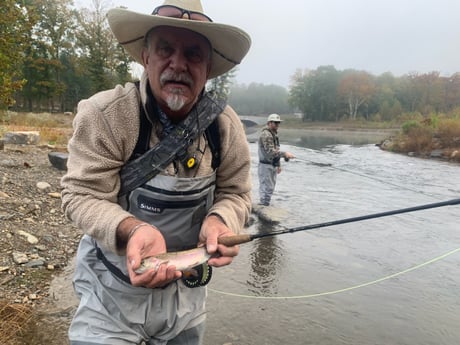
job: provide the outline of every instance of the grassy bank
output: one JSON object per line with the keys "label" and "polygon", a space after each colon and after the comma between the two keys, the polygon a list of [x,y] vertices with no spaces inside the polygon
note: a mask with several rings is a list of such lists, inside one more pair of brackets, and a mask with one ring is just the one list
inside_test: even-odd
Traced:
{"label": "grassy bank", "polygon": [[455,162],[460,162],[460,119],[456,118],[434,117],[428,118],[421,121],[411,120],[404,123],[397,135],[382,143],[382,148],[390,151],[409,154],[420,157],[431,158],[440,158]]}
{"label": "grassy bank", "polygon": [[6,112],[1,114],[0,115],[0,138],[3,137],[6,132],[21,131],[39,131],[41,144],[60,145],[66,145],[72,133],[72,123],[74,115],[65,115],[61,113],[52,114],[48,113],[24,113]]}

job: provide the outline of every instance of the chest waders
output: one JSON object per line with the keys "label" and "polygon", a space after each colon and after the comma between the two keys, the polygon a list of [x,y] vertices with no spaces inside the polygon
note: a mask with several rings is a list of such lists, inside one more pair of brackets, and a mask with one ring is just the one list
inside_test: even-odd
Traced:
{"label": "chest waders", "polygon": [[279,143],[279,139],[277,135],[267,128],[264,128],[260,137],[259,136],[258,149],[259,162],[258,169],[259,191],[260,205],[269,206],[275,189],[277,174],[277,169],[280,165],[280,155],[274,155],[267,151],[265,147],[273,145],[273,150],[278,150],[280,146]]}
{"label": "chest waders", "polygon": [[[140,107],[140,129],[136,146],[130,159],[120,172],[121,180],[121,188],[119,196],[119,204],[136,217],[158,228],[164,237],[168,252],[188,249],[196,247],[202,223],[213,203],[216,184],[216,170],[220,163],[220,138],[217,117],[223,110],[227,101],[217,98],[212,94],[204,94],[194,109],[199,120],[193,119],[192,113],[181,123],[177,125],[174,131],[155,146],[149,149],[149,145],[152,126],[142,105]],[[209,175],[191,178],[183,178],[171,176],[159,175],[171,162],[177,159],[183,161],[186,154],[186,148],[197,138],[204,133],[212,153],[212,163],[213,173]],[[105,253],[96,244],[97,256],[114,275],[126,282],[131,283],[127,273],[125,257],[121,257],[111,253]],[[197,276],[184,277],[183,282],[188,287],[194,287],[206,285],[211,277],[211,268],[206,263],[195,268]],[[156,104],[153,104],[153,96],[149,96],[150,101],[146,106],[148,113],[156,115]],[[191,127],[196,122],[200,123],[201,128]]]}

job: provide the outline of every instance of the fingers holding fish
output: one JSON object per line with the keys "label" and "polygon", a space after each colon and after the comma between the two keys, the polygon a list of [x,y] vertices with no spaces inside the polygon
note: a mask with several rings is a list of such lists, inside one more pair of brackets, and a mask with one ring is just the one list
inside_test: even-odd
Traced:
{"label": "fingers holding fish", "polygon": [[171,282],[181,277],[181,273],[177,271],[173,265],[163,264],[163,261],[159,261],[149,262],[149,265],[144,265],[145,257],[153,257],[159,253],[166,253],[166,244],[162,234],[156,228],[152,228],[147,231],[136,231],[129,239],[126,249],[127,263],[130,278],[132,286],[141,286],[151,288],[156,288],[165,286]]}
{"label": "fingers holding fish", "polygon": [[166,263],[161,263],[156,267],[152,267],[148,269],[144,270],[140,273],[130,270],[130,276],[131,282],[133,286],[141,286],[149,288],[159,288],[163,287],[167,285],[173,281],[179,279],[182,274],[180,271],[177,271],[175,265],[169,265]]}

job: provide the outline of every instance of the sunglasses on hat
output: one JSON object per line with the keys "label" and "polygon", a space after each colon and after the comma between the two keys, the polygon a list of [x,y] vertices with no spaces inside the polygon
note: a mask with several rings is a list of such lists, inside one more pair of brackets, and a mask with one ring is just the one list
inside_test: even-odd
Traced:
{"label": "sunglasses on hat", "polygon": [[211,18],[202,13],[193,11],[186,10],[172,5],[163,5],[155,8],[151,15],[155,15],[175,18],[182,19],[184,16],[184,14],[187,14],[189,20],[203,21],[212,22]]}

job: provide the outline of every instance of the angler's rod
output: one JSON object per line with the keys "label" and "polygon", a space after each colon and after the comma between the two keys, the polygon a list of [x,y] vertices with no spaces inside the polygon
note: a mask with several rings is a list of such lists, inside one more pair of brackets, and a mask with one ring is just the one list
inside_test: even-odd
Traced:
{"label": "angler's rod", "polygon": [[460,204],[460,198],[449,200],[448,201],[426,204],[412,207],[389,211],[354,217],[334,221],[315,224],[298,227],[262,234],[243,234],[226,237],[222,237],[218,239],[218,242],[227,246],[231,246],[246,243],[259,238],[275,236],[288,233],[292,233],[300,231],[305,231],[325,227],[342,224],[356,222],[364,220],[382,217],[399,214],[434,208],[446,206],[456,205]]}

